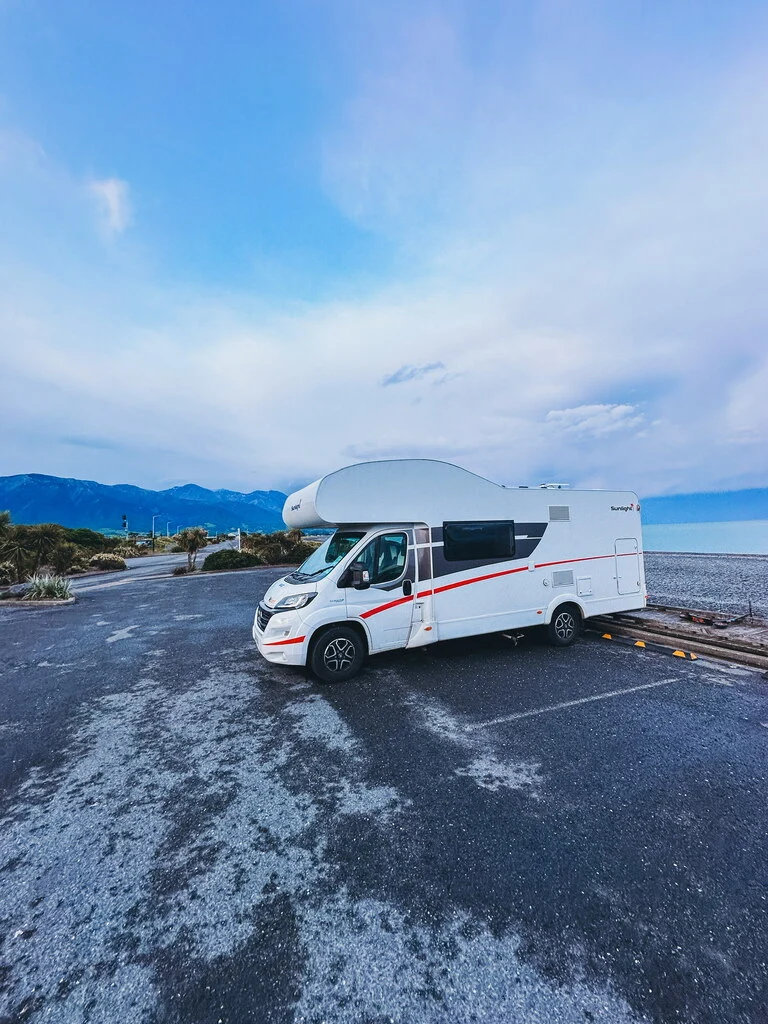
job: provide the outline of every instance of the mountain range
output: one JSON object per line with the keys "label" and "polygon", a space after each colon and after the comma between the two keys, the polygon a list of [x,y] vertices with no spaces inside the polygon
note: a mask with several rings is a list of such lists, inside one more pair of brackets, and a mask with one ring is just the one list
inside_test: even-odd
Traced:
{"label": "mountain range", "polygon": [[[127,485],[104,485],[97,482],[35,474],[0,477],[0,510],[8,508],[15,523],[57,522],[64,526],[85,527],[103,531],[120,532],[123,514],[127,516],[129,530],[148,533],[155,515],[156,532],[164,533],[169,519],[172,531],[182,526],[203,525],[214,531],[247,530],[269,532],[284,528],[281,514],[286,495],[276,490],[257,490],[246,493],[224,489],[210,490],[192,483],[158,491]],[[758,520],[768,520],[768,487],[726,492],[705,492],[646,498],[641,501],[643,522],[647,525]]]}
{"label": "mountain range", "polygon": [[122,515],[127,516],[128,530],[143,533],[150,532],[154,515],[156,533],[164,534],[169,520],[172,533],[180,527],[201,525],[217,532],[227,532],[239,528],[249,531],[270,532],[284,528],[281,514],[286,495],[274,490],[243,493],[224,489],[212,491],[192,483],[158,491],[127,485],[105,485],[92,481],[33,474],[0,477],[0,509],[9,509],[13,523],[32,523],[53,522],[72,527],[86,527],[101,531],[119,533],[122,527]]}

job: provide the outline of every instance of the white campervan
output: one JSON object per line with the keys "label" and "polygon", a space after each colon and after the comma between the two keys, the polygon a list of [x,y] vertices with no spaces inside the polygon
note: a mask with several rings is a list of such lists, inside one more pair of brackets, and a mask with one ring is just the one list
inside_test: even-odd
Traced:
{"label": "white campervan", "polygon": [[646,602],[639,498],[632,492],[567,490],[558,485],[506,488],[448,463],[429,460],[395,460],[358,464],[334,472],[288,497],[282,515],[289,528],[335,528],[335,532],[295,571],[270,586],[256,613],[252,634],[261,654],[271,663],[308,666],[323,681],[346,680],[359,671],[367,655],[398,648],[414,648],[453,638],[544,625],[553,644],[565,647],[574,641],[586,617],[643,608]]}

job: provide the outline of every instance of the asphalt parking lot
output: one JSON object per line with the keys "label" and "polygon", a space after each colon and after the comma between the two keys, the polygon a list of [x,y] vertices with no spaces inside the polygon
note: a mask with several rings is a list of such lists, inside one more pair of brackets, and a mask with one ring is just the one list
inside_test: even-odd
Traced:
{"label": "asphalt parking lot", "polygon": [[704,661],[690,662],[587,638],[568,651],[493,637],[378,657],[357,680],[334,688],[315,685],[299,671],[268,666],[249,640],[253,610],[275,570],[83,587],[74,606],[52,610],[0,609],[0,1023],[23,1021],[220,1024],[259,1022],[526,1022],[764,1022],[768,1020],[768,680],[759,673]]}

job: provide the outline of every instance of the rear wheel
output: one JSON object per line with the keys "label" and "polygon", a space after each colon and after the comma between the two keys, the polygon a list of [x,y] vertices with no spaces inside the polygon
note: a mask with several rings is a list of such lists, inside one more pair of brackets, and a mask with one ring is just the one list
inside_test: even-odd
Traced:
{"label": "rear wheel", "polygon": [[366,648],[363,639],[355,629],[343,626],[334,626],[322,631],[313,642],[309,663],[312,673],[324,683],[341,682],[354,677],[361,669],[365,660]]}
{"label": "rear wheel", "polygon": [[551,645],[558,647],[564,647],[572,645],[578,637],[581,626],[581,615],[577,607],[573,605],[564,605],[556,609],[548,626],[548,638]]}

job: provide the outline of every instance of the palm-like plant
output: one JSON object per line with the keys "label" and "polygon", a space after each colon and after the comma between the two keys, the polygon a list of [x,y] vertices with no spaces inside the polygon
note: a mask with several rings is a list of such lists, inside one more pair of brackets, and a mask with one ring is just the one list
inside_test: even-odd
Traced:
{"label": "palm-like plant", "polygon": [[35,572],[43,564],[47,562],[52,552],[62,540],[63,534],[62,528],[58,524],[48,523],[26,526],[28,548],[34,559]]}
{"label": "palm-like plant", "polygon": [[201,527],[189,527],[179,532],[176,537],[177,545],[184,551],[186,551],[188,558],[188,572],[195,568],[197,553],[200,549],[205,547],[208,541],[208,537],[207,530]]}
{"label": "palm-like plant", "polygon": [[26,578],[28,571],[32,568],[30,552],[23,531],[18,527],[11,527],[3,542],[0,550],[3,560],[13,565],[17,584],[23,582]]}

